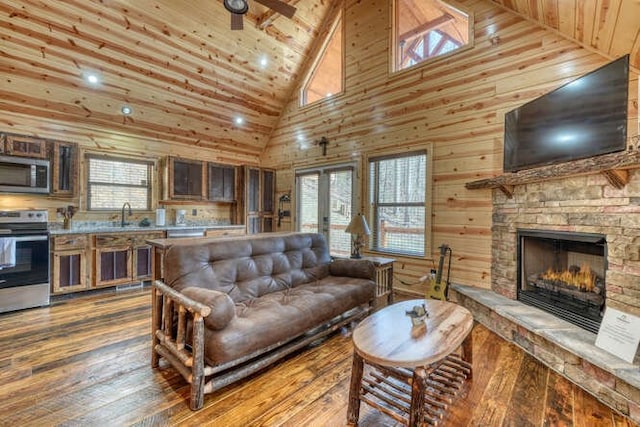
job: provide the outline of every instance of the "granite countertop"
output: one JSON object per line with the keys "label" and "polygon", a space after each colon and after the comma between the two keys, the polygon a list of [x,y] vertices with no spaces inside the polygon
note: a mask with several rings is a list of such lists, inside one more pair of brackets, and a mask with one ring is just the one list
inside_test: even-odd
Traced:
{"label": "granite countertop", "polygon": [[163,226],[158,226],[152,225],[148,226],[132,225],[123,227],[117,226],[100,225],[90,226],[83,226],[71,229],[55,228],[50,228],[49,233],[53,235],[80,234],[112,233],[133,232],[148,232],[157,231],[180,230],[206,230],[246,228],[244,225],[199,224],[197,225],[191,225],[179,226],[175,225]]}

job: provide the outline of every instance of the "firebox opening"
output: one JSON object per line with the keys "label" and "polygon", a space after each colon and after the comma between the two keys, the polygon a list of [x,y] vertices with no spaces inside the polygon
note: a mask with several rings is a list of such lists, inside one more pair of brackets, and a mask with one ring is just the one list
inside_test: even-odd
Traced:
{"label": "firebox opening", "polygon": [[597,234],[541,231],[535,230],[518,230],[518,299],[525,303],[542,309],[594,333],[598,332],[605,306],[605,286],[607,250],[605,236]]}

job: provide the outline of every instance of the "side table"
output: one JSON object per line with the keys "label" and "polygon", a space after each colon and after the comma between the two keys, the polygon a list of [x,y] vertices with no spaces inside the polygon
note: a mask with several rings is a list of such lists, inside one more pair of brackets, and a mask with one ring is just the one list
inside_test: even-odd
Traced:
{"label": "side table", "polygon": [[386,296],[386,304],[389,305],[393,303],[393,266],[396,259],[374,256],[364,256],[360,259],[368,260],[374,263],[376,270],[376,301]]}

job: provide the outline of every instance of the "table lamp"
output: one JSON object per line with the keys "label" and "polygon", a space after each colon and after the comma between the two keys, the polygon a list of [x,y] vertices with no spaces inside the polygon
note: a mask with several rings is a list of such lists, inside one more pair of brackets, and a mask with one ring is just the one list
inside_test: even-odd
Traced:
{"label": "table lamp", "polygon": [[351,258],[361,258],[360,249],[364,244],[364,235],[370,235],[371,233],[365,218],[360,212],[355,216],[354,216],[345,230],[346,233],[350,233],[352,236],[352,249]]}

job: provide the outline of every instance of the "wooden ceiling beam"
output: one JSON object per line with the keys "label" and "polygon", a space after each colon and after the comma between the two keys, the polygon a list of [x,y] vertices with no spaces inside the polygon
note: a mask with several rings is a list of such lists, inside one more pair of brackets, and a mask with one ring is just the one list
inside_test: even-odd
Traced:
{"label": "wooden ceiling beam", "polygon": [[[268,27],[272,25],[275,20],[282,16],[270,8],[268,11],[257,17],[257,23],[256,21],[257,26],[261,31]],[[300,0],[292,0],[287,3],[292,6],[296,6]]]}
{"label": "wooden ceiling beam", "polygon": [[405,41],[416,37],[421,36],[429,32],[439,28],[451,22],[455,18],[451,15],[446,13],[441,16],[431,21],[430,21],[402,34],[398,36],[398,41]]}

